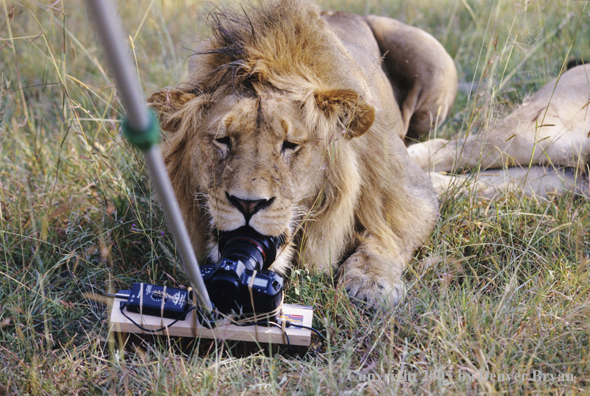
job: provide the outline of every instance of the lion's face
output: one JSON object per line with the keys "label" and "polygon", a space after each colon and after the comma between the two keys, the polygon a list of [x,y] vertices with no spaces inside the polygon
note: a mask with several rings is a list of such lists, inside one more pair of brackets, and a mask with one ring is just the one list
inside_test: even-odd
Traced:
{"label": "lion's face", "polygon": [[313,192],[318,180],[322,180],[321,158],[322,144],[302,122],[301,108],[293,101],[276,94],[268,94],[247,97],[234,94],[226,97],[210,109],[202,121],[202,125],[193,138],[198,144],[197,152],[198,182],[206,196],[206,205],[210,220],[211,231],[230,231],[247,225],[263,235],[291,237],[302,209],[299,204]]}

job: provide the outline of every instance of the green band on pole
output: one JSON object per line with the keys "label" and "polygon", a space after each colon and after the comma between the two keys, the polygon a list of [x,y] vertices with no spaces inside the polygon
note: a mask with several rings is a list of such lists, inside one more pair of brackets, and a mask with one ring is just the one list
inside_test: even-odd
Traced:
{"label": "green band on pole", "polygon": [[147,151],[153,146],[160,142],[160,131],[158,119],[153,111],[149,109],[148,111],[150,116],[150,126],[144,130],[138,130],[134,129],[129,125],[127,116],[124,118],[122,124],[122,130],[125,137],[132,145],[143,151]]}

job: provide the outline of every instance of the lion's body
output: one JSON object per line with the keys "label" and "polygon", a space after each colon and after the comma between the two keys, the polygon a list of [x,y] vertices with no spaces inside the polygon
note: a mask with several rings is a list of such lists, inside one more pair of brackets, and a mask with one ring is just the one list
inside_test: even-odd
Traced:
{"label": "lion's body", "polygon": [[528,99],[507,117],[493,124],[484,131],[466,138],[449,141],[441,139],[431,140],[408,147],[414,161],[425,170],[433,170],[432,176],[437,192],[441,194],[450,189],[460,188],[468,181],[462,176],[444,176],[437,172],[455,172],[462,169],[482,168],[477,174],[476,184],[468,188],[489,199],[511,191],[522,191],[526,194],[543,196],[570,190],[590,196],[588,184],[584,177],[574,170],[583,170],[590,160],[590,65],[582,65],[574,68],[548,83]]}
{"label": "lion's body", "polygon": [[[178,88],[157,92],[150,99],[169,137],[163,154],[198,256],[217,260],[217,233],[248,225],[262,234],[281,237],[284,241],[273,269],[282,271],[293,262],[329,272],[341,263],[345,285],[350,295],[374,305],[398,303],[405,290],[400,276],[414,249],[426,239],[434,226],[439,202],[426,173],[412,162],[402,141],[407,132],[419,134],[438,118],[446,116],[456,91],[456,73],[451,59],[437,41],[423,32],[387,18],[358,16],[342,13],[320,15],[316,6],[304,0],[270,3],[246,10],[245,15],[216,14],[212,35],[193,58],[187,78]],[[434,58],[416,63],[424,79],[439,79],[438,83],[429,84],[403,65],[418,60],[398,52],[400,48],[412,48],[415,53],[431,53]],[[385,54],[385,69],[380,65]]]}

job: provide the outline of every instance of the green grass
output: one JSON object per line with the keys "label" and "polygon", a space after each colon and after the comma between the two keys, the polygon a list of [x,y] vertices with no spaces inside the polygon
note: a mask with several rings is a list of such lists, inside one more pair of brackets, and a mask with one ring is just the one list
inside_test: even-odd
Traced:
{"label": "green grass", "polygon": [[[160,211],[153,198],[140,158],[118,135],[121,112],[103,56],[80,1],[38,3],[32,0],[19,3],[3,1],[0,10],[0,91],[0,394],[336,394],[541,394],[590,394],[589,301],[590,204],[571,195],[542,201],[511,196],[491,204],[467,197],[442,201],[441,218],[428,242],[419,250],[405,275],[409,293],[401,306],[389,314],[366,314],[355,308],[329,278],[295,270],[288,281],[287,302],[314,305],[314,323],[330,340],[324,345],[315,342],[309,354],[269,353],[243,353],[240,347],[221,343],[210,348],[177,347],[174,340],[160,340],[119,351],[108,335],[107,307],[92,296],[125,287],[138,280],[171,285],[186,284]],[[590,7],[587,2],[495,1],[452,0],[430,1],[325,1],[324,8],[391,16],[424,29],[441,41],[455,60],[464,89],[474,82],[478,89],[460,91],[450,119],[432,134],[447,137],[471,132],[506,114],[521,100],[557,75],[563,64],[571,58],[589,57]],[[213,5],[190,0],[154,1],[120,2],[126,28],[134,40],[137,68],[146,93],[176,83],[182,74],[198,34],[206,35],[206,13]],[[568,381],[497,380],[474,376],[478,373],[530,375],[535,372],[571,375]],[[396,383],[391,376],[401,371],[418,377]],[[425,375],[438,370],[447,376]]]}

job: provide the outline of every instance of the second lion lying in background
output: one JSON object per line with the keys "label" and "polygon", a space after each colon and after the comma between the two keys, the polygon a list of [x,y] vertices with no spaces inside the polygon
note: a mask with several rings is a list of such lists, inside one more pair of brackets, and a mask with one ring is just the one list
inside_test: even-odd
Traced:
{"label": "second lion lying in background", "polygon": [[[422,169],[430,171],[435,189],[439,195],[449,190],[456,191],[469,190],[484,198],[494,198],[512,191],[521,191],[528,195],[545,196],[566,191],[589,196],[587,169],[590,159],[590,65],[583,65],[572,68],[547,84],[529,98],[507,117],[477,134],[454,140],[435,139],[413,145],[408,148],[411,157]],[[482,169],[468,180],[468,176],[450,176],[445,173]]]}

